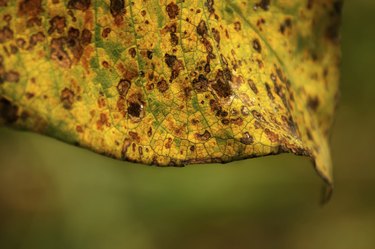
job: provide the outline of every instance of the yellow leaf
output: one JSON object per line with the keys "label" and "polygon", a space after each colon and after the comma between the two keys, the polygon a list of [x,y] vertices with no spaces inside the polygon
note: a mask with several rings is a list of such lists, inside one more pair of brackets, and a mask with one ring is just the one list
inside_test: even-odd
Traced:
{"label": "yellow leaf", "polygon": [[285,152],[307,156],[314,160],[317,171],[328,183],[332,183],[328,136],[336,103],[339,72],[339,45],[338,28],[340,21],[341,2],[336,0],[261,0],[251,1],[229,0],[190,0],[180,1],[162,0],[136,1],[112,0],[99,1],[91,0],[21,0],[17,1],[1,0],[0,5],[0,123],[45,134],[118,159],[155,165],[183,165],[193,163],[224,162]]}

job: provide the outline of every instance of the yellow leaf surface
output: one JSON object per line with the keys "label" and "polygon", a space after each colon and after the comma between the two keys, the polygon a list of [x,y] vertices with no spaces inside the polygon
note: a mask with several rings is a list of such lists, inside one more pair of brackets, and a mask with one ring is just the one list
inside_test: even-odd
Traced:
{"label": "yellow leaf surface", "polygon": [[339,53],[338,28],[340,21],[341,2],[334,0],[262,0],[250,1],[230,0],[154,0],[142,1],[106,0],[0,0],[0,123],[45,134],[118,159],[155,165],[182,165],[194,163],[224,162],[285,152],[308,156],[314,161],[317,171],[328,183],[332,183],[329,146],[327,141],[337,98]]}

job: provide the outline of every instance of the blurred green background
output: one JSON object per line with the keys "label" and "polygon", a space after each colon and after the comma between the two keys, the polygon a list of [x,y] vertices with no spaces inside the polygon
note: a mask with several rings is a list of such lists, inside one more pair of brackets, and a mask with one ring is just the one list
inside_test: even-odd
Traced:
{"label": "blurred green background", "polygon": [[206,165],[161,169],[116,161],[39,135],[15,131],[4,128],[0,128],[0,248],[39,249],[49,248],[90,249],[112,249],[135,248],[140,249],[199,248],[270,248],[375,249],[375,159],[373,148],[375,137],[375,85],[374,81],[375,49],[375,0],[347,0],[344,7],[342,36],[343,54],[341,93],[341,102],[335,124],[332,140],[335,182],[335,190],[331,202],[323,207],[319,206],[320,191],[323,184],[307,159],[290,155],[268,157],[236,162],[226,165]]}

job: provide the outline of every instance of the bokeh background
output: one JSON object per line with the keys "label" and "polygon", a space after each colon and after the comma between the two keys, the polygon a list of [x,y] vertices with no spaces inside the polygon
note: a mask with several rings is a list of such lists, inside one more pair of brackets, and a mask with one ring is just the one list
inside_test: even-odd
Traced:
{"label": "bokeh background", "polygon": [[375,140],[375,27],[375,0],[347,0],[344,7],[342,37],[343,52],[341,98],[332,138],[335,184],[333,199],[323,207],[319,205],[322,183],[307,159],[290,155],[284,155],[254,159],[223,165],[201,165],[182,168],[155,168],[117,161],[39,135],[0,128],[0,248],[34,249],[124,249],[225,248],[352,249],[375,249],[375,153],[373,148]]}

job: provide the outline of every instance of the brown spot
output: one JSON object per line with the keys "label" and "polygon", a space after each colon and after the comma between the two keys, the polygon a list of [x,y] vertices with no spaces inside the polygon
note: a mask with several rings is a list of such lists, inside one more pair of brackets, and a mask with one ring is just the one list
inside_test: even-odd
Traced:
{"label": "brown spot", "polygon": [[127,109],[129,115],[131,115],[131,116],[139,118],[141,116],[142,106],[138,103],[134,102],[130,102]]}
{"label": "brown spot", "polygon": [[1,29],[0,30],[0,43],[3,43],[9,40],[13,39],[14,34],[13,30],[12,30],[7,26],[6,26]]}
{"label": "brown spot", "polygon": [[262,48],[260,43],[258,39],[254,39],[253,42],[253,48],[259,53],[261,53]]}
{"label": "brown spot", "polygon": [[214,6],[213,8],[214,4],[214,0],[207,0],[205,4],[207,8],[211,15],[212,14],[215,12]]}
{"label": "brown spot", "polygon": [[66,21],[65,17],[60,16],[56,15],[58,16],[54,16],[49,22],[51,27],[49,28],[48,33],[48,34],[52,34],[55,30],[56,31],[60,34],[62,34],[63,33],[66,26]]}
{"label": "brown spot", "polygon": [[240,142],[246,145],[251,145],[254,141],[253,137],[247,132],[243,133],[243,135],[240,139]]}
{"label": "brown spot", "polygon": [[5,75],[4,80],[8,82],[13,82],[15,83],[19,81],[20,76],[18,72],[11,70],[5,73]]}
{"label": "brown spot", "polygon": [[177,46],[179,42],[179,40],[178,36],[174,33],[170,33],[170,37],[171,45],[173,46]]}
{"label": "brown spot", "polygon": [[216,41],[219,46],[220,42],[220,32],[214,28],[212,28],[212,31],[211,29],[213,36],[214,40]]}
{"label": "brown spot", "polygon": [[284,34],[286,30],[291,28],[292,26],[292,22],[290,18],[286,18],[284,22],[280,25],[279,31],[283,34]]}
{"label": "brown spot", "polygon": [[197,91],[198,92],[203,92],[207,91],[208,87],[208,81],[206,77],[204,75],[200,74],[196,80],[195,78],[192,82],[193,89]]}
{"label": "brown spot", "polygon": [[202,36],[202,37],[206,35],[208,30],[207,31],[207,27],[206,24],[204,20],[201,20],[196,29],[198,34],[198,35]]}
{"label": "brown spot", "polygon": [[133,58],[135,58],[136,54],[136,49],[134,48],[130,48],[128,52],[129,52],[129,55]]}
{"label": "brown spot", "polygon": [[117,90],[120,96],[125,97],[128,92],[129,88],[130,90],[131,82],[125,79],[121,79],[117,85]]}
{"label": "brown spot", "polygon": [[0,7],[6,7],[8,3],[8,0],[0,0]]}
{"label": "brown spot", "polygon": [[121,16],[122,15],[126,13],[125,6],[125,1],[123,0],[110,0],[110,11],[113,17]]}
{"label": "brown spot", "polygon": [[252,90],[255,94],[258,94],[258,90],[253,80],[249,79],[248,82],[248,84]]}
{"label": "brown spot", "polygon": [[66,43],[68,47],[72,53],[75,59],[78,61],[81,57],[83,53],[83,48],[80,42],[79,38],[80,32],[78,29],[71,27],[70,27],[68,32],[68,36],[66,40]]}
{"label": "brown spot", "polygon": [[86,29],[83,29],[81,35],[81,42],[82,46],[86,46],[91,43],[92,38],[92,34],[90,30]]}
{"label": "brown spot", "polygon": [[268,97],[272,100],[274,100],[274,97],[272,93],[271,88],[268,83],[265,83],[265,85],[267,92]]}
{"label": "brown spot", "polygon": [[165,147],[166,149],[170,149],[172,144],[172,140],[173,142],[172,138],[168,138],[166,144],[165,142]]}
{"label": "brown spot", "polygon": [[140,143],[141,139],[137,132],[128,131],[130,132],[128,133],[130,137],[132,140],[138,142],[136,143]]}
{"label": "brown spot", "polygon": [[195,151],[195,146],[193,145],[191,146],[190,147],[190,151],[193,152]]}
{"label": "brown spot", "polygon": [[83,132],[83,128],[79,125],[76,126],[76,130],[78,133],[82,133]]}
{"label": "brown spot", "polygon": [[70,9],[75,9],[83,11],[87,10],[90,6],[91,2],[91,0],[69,0],[67,7]]}
{"label": "brown spot", "polygon": [[107,38],[111,31],[111,28],[107,27],[108,28],[104,28],[102,32],[102,36],[103,38]]}
{"label": "brown spot", "polygon": [[161,80],[157,83],[157,87],[160,92],[162,93],[166,92],[169,88],[169,86],[167,82],[165,82],[167,81],[163,79]]}
{"label": "brown spot", "polygon": [[218,95],[218,96],[226,98],[232,95],[232,88],[230,84],[230,83],[232,79],[232,75],[229,69],[224,69],[224,71],[220,70],[218,70],[218,72],[216,76],[215,82],[216,83],[212,84],[212,87]]}
{"label": "brown spot", "polygon": [[152,127],[150,127],[147,133],[147,134],[150,138],[152,135]]}
{"label": "brown spot", "polygon": [[237,20],[234,24],[234,28],[237,32],[240,31],[241,31],[241,23],[238,21]]}
{"label": "brown spot", "polygon": [[275,142],[279,142],[279,136],[275,133],[267,128],[264,131],[270,141],[274,143]]}
{"label": "brown spot", "polygon": [[64,108],[69,110],[72,109],[72,106],[74,102],[74,99],[75,95],[73,91],[67,88],[65,88],[61,91],[60,100],[62,103]]}
{"label": "brown spot", "polygon": [[0,123],[11,124],[16,122],[19,116],[18,115],[18,106],[14,105],[12,102],[5,98],[1,97],[0,100]]}
{"label": "brown spot", "polygon": [[239,126],[243,125],[243,119],[241,117],[237,117],[239,118],[231,119],[230,120],[231,123],[236,125]]}
{"label": "brown spot", "polygon": [[310,110],[315,111],[318,109],[320,102],[318,97],[316,96],[314,97],[309,97],[308,100],[307,105]]}
{"label": "brown spot", "polygon": [[149,50],[147,52],[147,58],[151,60],[153,57],[153,52]]}
{"label": "brown spot", "polygon": [[21,0],[18,10],[18,14],[22,16],[24,15],[29,16],[36,16],[40,14],[43,11],[42,6],[41,4],[42,0]]}
{"label": "brown spot", "polygon": [[184,70],[184,66],[181,60],[177,60],[177,57],[173,55],[165,54],[165,62],[169,68],[171,68],[172,71],[171,74],[170,82],[174,81],[172,80],[178,77],[179,73],[183,68]]}
{"label": "brown spot", "polygon": [[175,62],[177,59],[178,58],[174,55],[165,54],[165,63],[166,63],[168,67],[172,68],[174,66]]}
{"label": "brown spot", "polygon": [[166,7],[166,10],[168,14],[169,18],[173,19],[177,17],[179,13],[179,7],[173,2],[169,3]]}
{"label": "brown spot", "polygon": [[205,141],[206,141],[211,138],[211,135],[209,131],[205,130],[203,134],[195,134],[195,136],[198,140]]}
{"label": "brown spot", "polygon": [[103,125],[104,126],[110,127],[111,126],[108,119],[107,115],[103,113],[102,112],[99,116],[99,119],[96,124],[97,125],[97,129],[101,130],[103,129]]}
{"label": "brown spot", "polygon": [[257,10],[259,7],[266,11],[270,10],[269,9],[269,7],[271,0],[260,0],[260,2],[259,2],[254,5],[254,9]]}
{"label": "brown spot", "polygon": [[45,37],[44,33],[40,31],[40,32],[37,33],[32,35],[31,36],[29,40],[29,47],[28,45],[27,50],[31,50],[36,46],[38,42],[40,42],[44,41]]}
{"label": "brown spot", "polygon": [[65,68],[70,68],[71,64],[72,63],[70,58],[66,51],[64,49],[63,45],[65,41],[66,40],[62,37],[58,38],[55,38],[51,40],[51,59],[56,61],[59,65]]}

